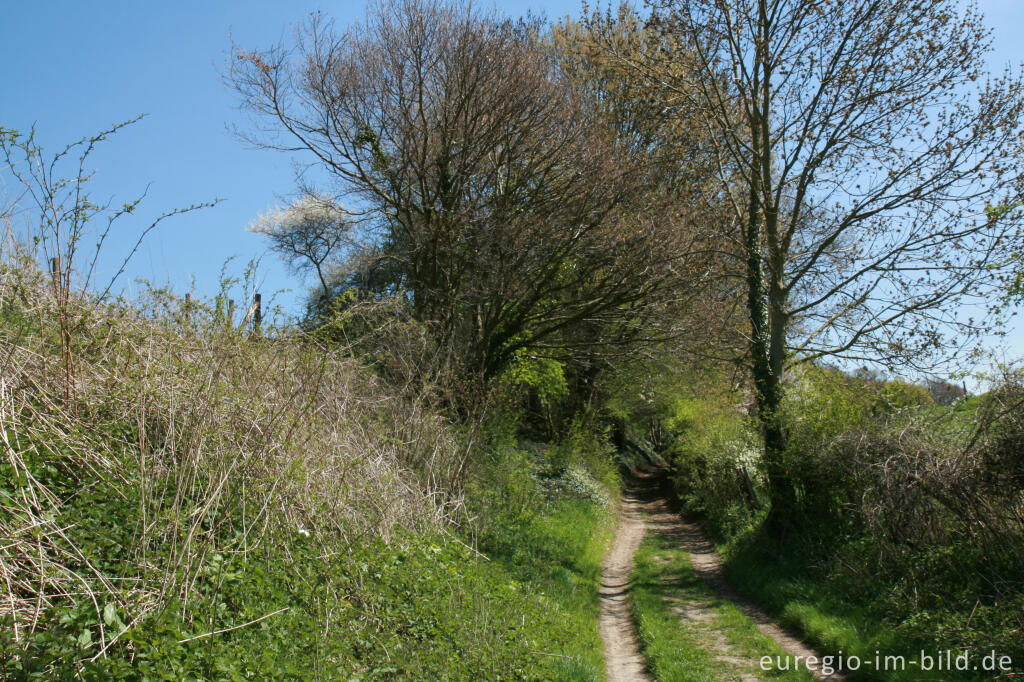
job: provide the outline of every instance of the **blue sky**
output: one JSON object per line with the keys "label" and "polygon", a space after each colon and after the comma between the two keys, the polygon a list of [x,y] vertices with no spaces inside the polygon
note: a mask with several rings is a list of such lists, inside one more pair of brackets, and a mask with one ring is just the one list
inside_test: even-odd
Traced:
{"label": "blue sky", "polygon": [[[289,35],[289,27],[312,11],[322,10],[344,24],[363,14],[363,2],[313,2],[305,0],[178,0],[174,2],[35,0],[4,0],[3,20],[0,24],[0,64],[4,64],[0,93],[0,125],[23,130],[35,123],[48,149],[145,112],[147,119],[115,135],[94,157],[96,197],[127,200],[149,188],[142,216],[217,197],[225,199],[216,207],[169,221],[150,237],[137,256],[123,283],[139,278],[185,290],[194,279],[200,292],[213,292],[224,260],[235,253],[242,263],[265,252],[265,242],[244,230],[253,218],[294,190],[292,163],[285,155],[246,148],[227,128],[246,122],[220,77],[232,40],[245,48],[265,47]],[[980,6],[994,30],[995,48],[991,61],[994,70],[1024,61],[1024,0],[980,0]],[[502,0],[495,4],[507,14],[518,15],[530,10],[554,17],[580,13],[579,0]],[[261,290],[268,293],[285,288],[304,290],[271,256],[263,258]],[[1024,356],[1024,325],[1018,324],[1010,336],[1010,356]],[[125,222],[110,255],[133,239],[132,225]],[[16,187],[0,185],[0,198],[16,193]],[[296,292],[282,297],[281,302],[295,303]]]}
{"label": "blue sky", "polygon": [[[318,8],[335,17],[342,25],[363,14],[363,2],[322,2],[267,0],[180,0],[168,2],[52,0],[35,2],[4,0],[4,16],[0,26],[0,62],[3,66],[3,84],[0,88],[0,125],[24,131],[34,123],[48,150],[143,113],[148,117],[112,137],[93,156],[95,198],[127,200],[149,188],[139,217],[151,216],[172,208],[222,197],[217,207],[168,221],[152,234],[136,257],[123,284],[139,277],[183,291],[194,278],[200,292],[215,291],[224,259],[236,253],[242,263],[265,252],[264,240],[244,231],[251,220],[294,190],[292,162],[286,155],[246,148],[227,128],[246,121],[220,78],[232,40],[244,48],[263,48],[290,36],[290,27]],[[509,15],[544,9],[550,17],[579,11],[578,0],[551,3],[503,2],[498,6]],[[265,293],[284,288],[304,289],[270,256],[263,259]],[[117,261],[113,256],[132,241],[133,225],[126,222],[104,261],[112,267]],[[0,197],[16,195],[19,188],[8,183],[0,188]],[[295,294],[281,298],[293,302]]]}

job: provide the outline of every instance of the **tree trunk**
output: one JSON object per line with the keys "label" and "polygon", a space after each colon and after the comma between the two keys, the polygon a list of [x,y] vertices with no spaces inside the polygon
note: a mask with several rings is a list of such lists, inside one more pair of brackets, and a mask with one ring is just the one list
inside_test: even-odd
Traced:
{"label": "tree trunk", "polygon": [[786,443],[780,412],[782,397],[781,375],[784,359],[786,323],[782,293],[776,277],[772,276],[771,291],[765,281],[765,267],[762,246],[762,218],[758,199],[752,190],[746,232],[748,307],[751,324],[751,349],[752,369],[756,395],[758,417],[764,439],[766,473],[768,478],[773,518],[785,516],[792,510],[793,492],[783,460]]}
{"label": "tree trunk", "polygon": [[781,521],[788,520],[796,510],[795,492],[788,467],[784,460],[788,441],[780,411],[784,393],[783,380],[788,322],[786,311],[787,298],[781,282],[781,263],[773,263],[772,281],[769,290],[768,302],[770,322],[770,334],[768,360],[768,378],[765,389],[765,398],[760,408],[765,440],[765,458],[769,481],[772,508],[771,519]]}
{"label": "tree trunk", "polygon": [[772,33],[771,17],[766,0],[758,2],[758,33],[752,89],[756,96],[750,122],[753,157],[751,167],[750,200],[747,238],[749,303],[752,325],[752,358],[759,420],[764,439],[764,458],[771,503],[768,528],[783,528],[795,510],[795,494],[784,458],[787,445],[786,435],[780,410],[783,397],[782,377],[785,359],[788,318],[786,307],[788,295],[784,285],[785,249],[779,238],[779,212],[778,197],[772,186],[776,179],[773,169],[772,136],[770,121],[773,95],[771,86],[772,68],[769,45]]}
{"label": "tree trunk", "polygon": [[[781,370],[781,359],[772,351],[776,345],[777,330],[764,328],[760,333],[755,331],[752,338],[751,346],[758,418],[764,440],[764,458],[771,500],[772,517],[786,516],[792,511],[795,501],[788,473],[783,459],[787,444],[780,411],[782,399]],[[750,300],[752,323],[758,318],[766,328],[769,320],[767,297],[762,296],[758,302]],[[752,287],[754,279],[763,279],[757,274],[748,272],[748,278]],[[776,317],[773,310],[772,318]]]}
{"label": "tree trunk", "polygon": [[[752,289],[749,303],[754,330],[751,345],[758,418],[764,440],[764,458],[771,503],[769,526],[777,527],[790,518],[795,508],[795,494],[784,459],[787,441],[780,410],[783,397],[782,375],[785,353],[785,338],[787,322],[781,300],[765,290],[762,270],[752,270],[748,262],[748,285]],[[753,294],[759,291],[760,295],[755,298]]]}

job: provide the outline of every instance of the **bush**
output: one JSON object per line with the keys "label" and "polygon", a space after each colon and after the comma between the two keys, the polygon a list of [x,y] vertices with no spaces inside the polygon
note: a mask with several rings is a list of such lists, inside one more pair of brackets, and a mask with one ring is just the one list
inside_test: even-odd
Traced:
{"label": "bush", "polygon": [[718,537],[729,537],[754,522],[764,504],[764,482],[756,436],[746,415],[730,404],[704,402],[697,399],[680,397],[670,404],[664,422],[666,430],[674,436],[669,458],[673,467],[673,480],[676,492],[686,509],[703,516],[711,533]]}
{"label": "bush", "polygon": [[924,386],[855,375],[819,366],[801,366],[788,374],[784,416],[788,438],[785,462],[799,501],[783,539],[760,526],[767,506],[756,429],[742,407],[745,401],[712,376],[682,381],[653,401],[678,496],[688,510],[701,514],[710,532],[724,542],[731,574],[742,587],[823,648],[873,656],[874,649],[915,652],[921,648],[971,648],[981,653],[994,649],[1023,662],[1024,536],[1024,459],[1024,381],[1010,375],[988,396],[938,406]]}
{"label": "bush", "polygon": [[1022,436],[1024,392],[1012,378],[982,399],[940,407],[915,386],[866,380],[821,368],[808,368],[795,375],[786,405],[790,445],[785,457],[799,496],[800,508],[785,542],[764,532],[754,532],[733,540],[729,564],[738,581],[822,646],[871,655],[876,648],[905,650],[971,648],[982,655],[992,649],[1023,661],[1021,602],[1024,595],[1024,492],[1015,465]]}

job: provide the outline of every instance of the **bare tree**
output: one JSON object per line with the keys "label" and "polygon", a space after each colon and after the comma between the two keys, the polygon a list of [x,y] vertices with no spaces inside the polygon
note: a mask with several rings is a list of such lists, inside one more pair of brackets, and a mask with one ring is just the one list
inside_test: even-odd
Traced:
{"label": "bare tree", "polygon": [[539,25],[502,19],[462,2],[448,5],[430,0],[396,0],[374,6],[366,22],[339,33],[318,15],[300,30],[295,45],[258,52],[237,51],[229,78],[245,104],[265,127],[253,141],[270,148],[305,151],[333,175],[358,209],[376,221],[383,239],[379,251],[396,275],[395,287],[409,291],[415,316],[461,344],[469,370],[487,377],[499,373],[519,351],[569,355],[583,346],[621,352],[624,343],[644,335],[657,306],[681,280],[671,273],[680,260],[679,233],[646,197],[644,177],[616,143],[615,134],[586,107],[538,44]]}
{"label": "bare tree", "polygon": [[[1001,252],[1016,229],[1005,214],[985,210],[989,204],[1001,204],[1018,189],[1018,176],[1009,153],[1017,146],[1022,108],[1022,81],[1012,75],[983,79],[983,62],[990,43],[977,9],[951,0],[655,0],[651,21],[675,47],[637,67],[667,86],[710,134],[721,171],[722,191],[732,207],[726,233],[740,255],[750,321],[749,356],[756,390],[774,506],[782,512],[795,501],[782,459],[786,440],[778,409],[783,396],[782,375],[786,363],[828,357],[923,367],[950,348],[948,339],[979,333],[982,323],[956,316],[962,302],[987,296],[1000,277]],[[691,81],[667,71],[665,66],[683,58],[697,61],[702,76]]]}

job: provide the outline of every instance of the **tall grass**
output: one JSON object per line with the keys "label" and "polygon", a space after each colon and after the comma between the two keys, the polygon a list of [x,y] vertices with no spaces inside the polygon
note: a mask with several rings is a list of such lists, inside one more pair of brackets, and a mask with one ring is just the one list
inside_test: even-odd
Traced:
{"label": "tall grass", "polygon": [[[610,501],[618,485],[604,433],[581,422],[562,443],[523,445],[516,436],[516,417],[506,404],[476,418],[441,409],[466,402],[444,398],[455,384],[425,337],[385,306],[339,319],[326,336],[281,324],[254,330],[250,314],[229,302],[250,298],[252,276],[226,280],[220,294],[206,301],[149,288],[137,301],[100,303],[80,292],[60,304],[32,255],[11,249],[0,258],[0,644],[0,677],[18,680],[111,679],[600,679],[603,671],[597,625],[597,572],[615,519]],[[73,357],[69,391],[65,348]],[[54,312],[65,304],[63,323]]]}
{"label": "tall grass", "polygon": [[[224,556],[259,556],[267,543],[306,537],[322,550],[320,561],[331,562],[331,553],[405,530],[437,529],[458,511],[461,501],[456,479],[467,453],[447,421],[410,394],[398,394],[344,352],[272,328],[260,335],[247,330],[249,321],[227,319],[224,295],[210,301],[182,301],[165,292],[153,292],[141,302],[96,305],[84,294],[56,301],[44,273],[22,252],[7,252],[0,267],[0,444],[4,451],[0,481],[0,617],[17,647],[67,612],[94,612],[79,636],[92,661],[103,657],[127,630],[173,606],[184,623],[210,619],[195,610],[196,586]],[[74,358],[73,391],[66,391],[65,335]]]}

